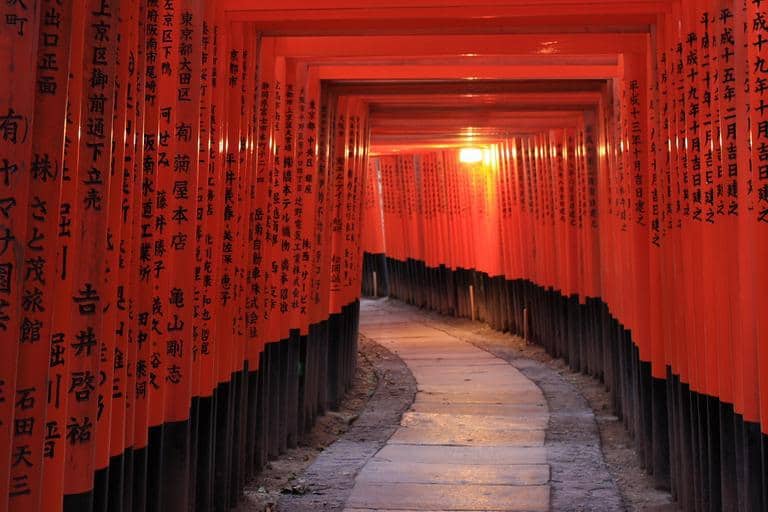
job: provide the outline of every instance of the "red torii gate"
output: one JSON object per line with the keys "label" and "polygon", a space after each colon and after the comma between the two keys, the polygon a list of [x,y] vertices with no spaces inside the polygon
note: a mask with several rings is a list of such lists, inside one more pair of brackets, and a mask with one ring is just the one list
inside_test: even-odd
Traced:
{"label": "red torii gate", "polygon": [[[765,7],[723,0],[629,1],[532,0],[524,5],[498,0],[445,6],[441,0],[283,1],[279,7],[241,1],[29,0],[4,5],[0,35],[0,64],[9,78],[0,89],[0,340],[0,510],[225,508],[235,501],[245,478],[296,438],[318,412],[336,399],[352,372],[360,272],[362,195],[369,168],[382,173],[387,253],[393,260],[410,258],[446,283],[492,282],[485,308],[494,324],[522,326],[522,304],[535,302],[534,335],[579,367],[586,349],[574,336],[547,331],[555,305],[565,301],[569,319],[599,318],[614,331],[600,350],[620,354],[620,362],[586,360],[587,371],[604,371],[615,383],[640,385],[623,397],[624,416],[636,424],[645,459],[663,485],[672,454],[672,486],[685,508],[701,508],[707,501],[763,507],[761,446],[768,419],[765,307],[766,203],[764,77]],[[463,167],[453,151],[435,148],[464,143],[488,147],[488,172]],[[499,250],[478,254],[466,233],[481,229]],[[376,151],[410,153],[368,164],[369,134]],[[515,92],[527,80],[552,83],[549,93]],[[409,242],[396,239],[398,222],[407,222]],[[735,472],[739,487],[715,486]],[[719,467],[702,455],[720,450]],[[421,189],[395,171],[423,179]],[[295,374],[296,361],[305,362],[306,375]],[[414,284],[400,279],[396,293]],[[540,110],[548,102],[555,120]]]}

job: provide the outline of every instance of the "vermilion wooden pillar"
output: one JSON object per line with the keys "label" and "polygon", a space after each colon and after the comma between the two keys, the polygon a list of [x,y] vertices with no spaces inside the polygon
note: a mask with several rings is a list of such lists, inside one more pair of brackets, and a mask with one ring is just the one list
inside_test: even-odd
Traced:
{"label": "vermilion wooden pillar", "polygon": [[[21,304],[19,329],[15,334],[8,333],[7,341],[18,344],[18,355],[16,387],[30,398],[26,403],[16,405],[17,411],[13,420],[13,441],[11,451],[11,482],[24,483],[29,492],[17,493],[12,487],[9,492],[9,508],[38,508],[46,489],[42,477],[44,461],[53,454],[61,434],[58,422],[48,428],[45,411],[52,398],[60,398],[66,391],[64,379],[49,379],[52,330],[52,313],[56,300],[54,287],[58,236],[57,218],[63,177],[61,167],[64,156],[64,140],[67,87],[66,65],[72,19],[71,4],[52,6],[61,21],[57,26],[39,8],[40,26],[35,91],[35,122],[30,133],[32,154],[28,197],[20,205],[27,205],[26,222],[32,244],[24,249],[25,257],[17,261],[20,280]],[[55,382],[46,395],[49,381]],[[8,200],[5,206],[12,206]]]}
{"label": "vermilion wooden pillar", "polygon": [[[20,331],[22,312],[23,262],[24,244],[29,240],[27,222],[32,163],[33,125],[36,95],[28,93],[36,88],[36,69],[38,50],[38,29],[41,7],[35,3],[30,7],[15,4],[8,6],[5,26],[0,34],[3,68],[7,76],[15,78],[5,82],[0,93],[0,116],[2,127],[0,138],[0,160],[2,195],[2,226],[0,230],[0,306],[0,324],[4,339],[11,339],[0,370],[4,399],[0,405],[3,419],[0,429],[0,453],[3,462],[0,471],[0,509],[9,510],[11,506],[8,500],[40,492],[31,488],[35,483],[35,474],[30,475],[26,472],[29,467],[23,460],[29,455],[24,451],[13,454],[15,417],[24,418],[24,413],[45,398],[40,389],[29,390],[15,386],[18,374],[16,362],[19,346],[16,334]],[[31,399],[19,402],[24,396]]]}

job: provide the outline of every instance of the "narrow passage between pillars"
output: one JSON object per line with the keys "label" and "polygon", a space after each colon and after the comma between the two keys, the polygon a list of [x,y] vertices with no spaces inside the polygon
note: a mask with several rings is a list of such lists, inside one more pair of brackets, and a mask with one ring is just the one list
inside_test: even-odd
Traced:
{"label": "narrow passage between pillars", "polygon": [[550,469],[544,444],[549,412],[542,392],[535,384],[506,362],[429,324],[415,310],[384,308],[368,301],[364,306],[360,331],[402,358],[416,378],[418,389],[413,406],[403,416],[400,427],[381,450],[366,464],[357,476],[354,489],[347,503],[347,510],[550,510]]}

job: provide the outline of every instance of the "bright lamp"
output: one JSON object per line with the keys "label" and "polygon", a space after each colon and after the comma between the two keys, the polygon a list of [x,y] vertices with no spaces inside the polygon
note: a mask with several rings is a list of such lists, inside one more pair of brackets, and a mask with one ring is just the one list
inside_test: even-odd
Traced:
{"label": "bright lamp", "polygon": [[481,162],[483,159],[483,153],[482,149],[478,148],[461,148],[459,158],[461,162],[467,164],[472,164]]}

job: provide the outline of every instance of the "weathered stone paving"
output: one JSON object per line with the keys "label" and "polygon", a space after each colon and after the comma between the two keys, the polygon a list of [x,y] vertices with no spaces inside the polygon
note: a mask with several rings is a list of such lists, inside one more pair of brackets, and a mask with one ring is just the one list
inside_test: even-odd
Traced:
{"label": "weathered stone paving", "polygon": [[512,337],[462,319],[444,317],[391,300],[362,301],[361,333],[381,345],[385,357],[375,365],[380,381],[370,402],[348,433],[322,453],[303,476],[308,492],[302,495],[284,495],[277,509],[291,512],[452,511],[512,511],[619,512],[627,509],[604,461],[593,411],[576,389],[553,367],[537,360],[537,350],[522,350]]}
{"label": "weathered stone paving", "polygon": [[545,438],[549,417],[547,403],[540,389],[519,371],[508,363],[444,331],[424,323],[424,316],[415,311],[402,308],[394,309],[367,302],[362,317],[361,332],[399,356],[408,366],[417,381],[416,398],[410,410],[403,415],[400,426],[384,447],[366,463],[356,478],[354,487],[346,505],[347,512],[399,510],[422,511],[456,510],[467,511],[547,511],[550,505],[550,475]]}

